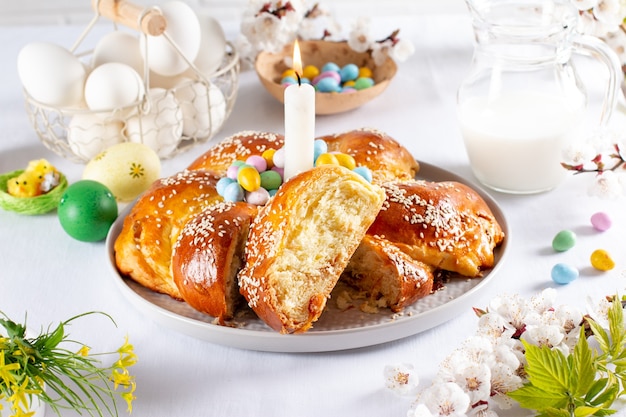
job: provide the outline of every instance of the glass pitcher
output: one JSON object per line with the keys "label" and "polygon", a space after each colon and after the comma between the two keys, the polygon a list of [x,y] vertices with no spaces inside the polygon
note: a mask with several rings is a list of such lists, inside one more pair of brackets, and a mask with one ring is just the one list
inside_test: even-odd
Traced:
{"label": "glass pitcher", "polygon": [[566,144],[580,134],[587,106],[587,94],[570,59],[573,52],[593,55],[605,63],[609,73],[608,82],[599,125],[606,125],[617,102],[621,65],[615,53],[599,39],[576,33],[578,12],[569,0],[466,0],[471,15],[475,37],[475,47],[470,71],[458,90],[457,107],[459,123],[472,170],[479,181],[490,188],[507,193],[527,194],[550,190],[559,184],[567,172],[561,165]]}

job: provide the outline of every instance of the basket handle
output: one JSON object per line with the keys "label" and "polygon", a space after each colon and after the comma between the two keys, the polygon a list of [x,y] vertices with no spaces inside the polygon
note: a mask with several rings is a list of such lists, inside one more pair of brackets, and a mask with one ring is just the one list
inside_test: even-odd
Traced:
{"label": "basket handle", "polygon": [[115,22],[136,30],[140,31],[147,35],[155,36],[159,36],[165,31],[167,24],[166,19],[158,9],[152,8],[148,9],[125,0],[92,0],[92,6],[97,13]]}

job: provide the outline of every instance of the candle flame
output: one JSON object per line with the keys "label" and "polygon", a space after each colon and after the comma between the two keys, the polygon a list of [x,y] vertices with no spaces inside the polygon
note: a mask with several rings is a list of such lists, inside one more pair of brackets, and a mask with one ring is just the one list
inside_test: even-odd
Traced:
{"label": "candle flame", "polygon": [[301,54],[299,45],[297,39],[294,44],[293,53],[293,68],[296,73],[299,79],[302,74],[303,70],[303,68]]}

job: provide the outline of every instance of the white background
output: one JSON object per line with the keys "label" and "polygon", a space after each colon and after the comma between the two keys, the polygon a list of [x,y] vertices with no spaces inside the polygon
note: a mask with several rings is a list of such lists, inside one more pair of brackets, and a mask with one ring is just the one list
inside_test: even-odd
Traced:
{"label": "white background", "polygon": [[[55,24],[67,24],[87,21],[93,14],[91,6],[92,0],[0,0],[0,25],[14,25],[38,23]],[[463,12],[465,8],[463,0],[387,0],[383,2],[371,0],[327,0],[318,2],[341,15],[347,16],[372,15],[383,16],[412,14],[417,13],[438,13]],[[194,7],[210,10],[216,18],[228,20],[239,18],[248,0],[185,0]],[[158,0],[132,0],[135,4],[156,5],[162,2]],[[312,5],[316,1],[307,1]]]}

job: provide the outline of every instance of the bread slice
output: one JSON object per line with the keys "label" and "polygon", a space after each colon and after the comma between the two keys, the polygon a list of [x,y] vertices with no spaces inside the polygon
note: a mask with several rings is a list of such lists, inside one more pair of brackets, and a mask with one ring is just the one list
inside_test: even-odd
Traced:
{"label": "bread slice", "polygon": [[215,317],[220,325],[234,317],[236,310],[243,298],[239,292],[237,274],[243,263],[243,253],[249,230],[249,226],[257,210],[256,206],[243,202],[219,202],[206,208],[187,223],[179,235],[173,249],[172,258],[172,275],[184,301],[197,310]]}
{"label": "bread slice", "polygon": [[395,312],[399,312],[419,299],[432,293],[435,268],[412,258],[403,252],[391,242],[378,236],[366,235],[352,257],[342,276],[342,281],[359,290],[365,292],[366,301],[362,309],[368,311],[375,310],[379,307],[387,307]]}
{"label": "bread slice", "polygon": [[240,290],[256,314],[272,328],[282,333],[301,333],[309,329],[322,313],[332,290],[361,240],[381,209],[385,196],[381,188],[366,181],[359,175],[345,168],[332,165],[323,165],[295,176],[284,184],[268,204],[261,209],[251,226],[245,251],[245,264],[239,275]]}

